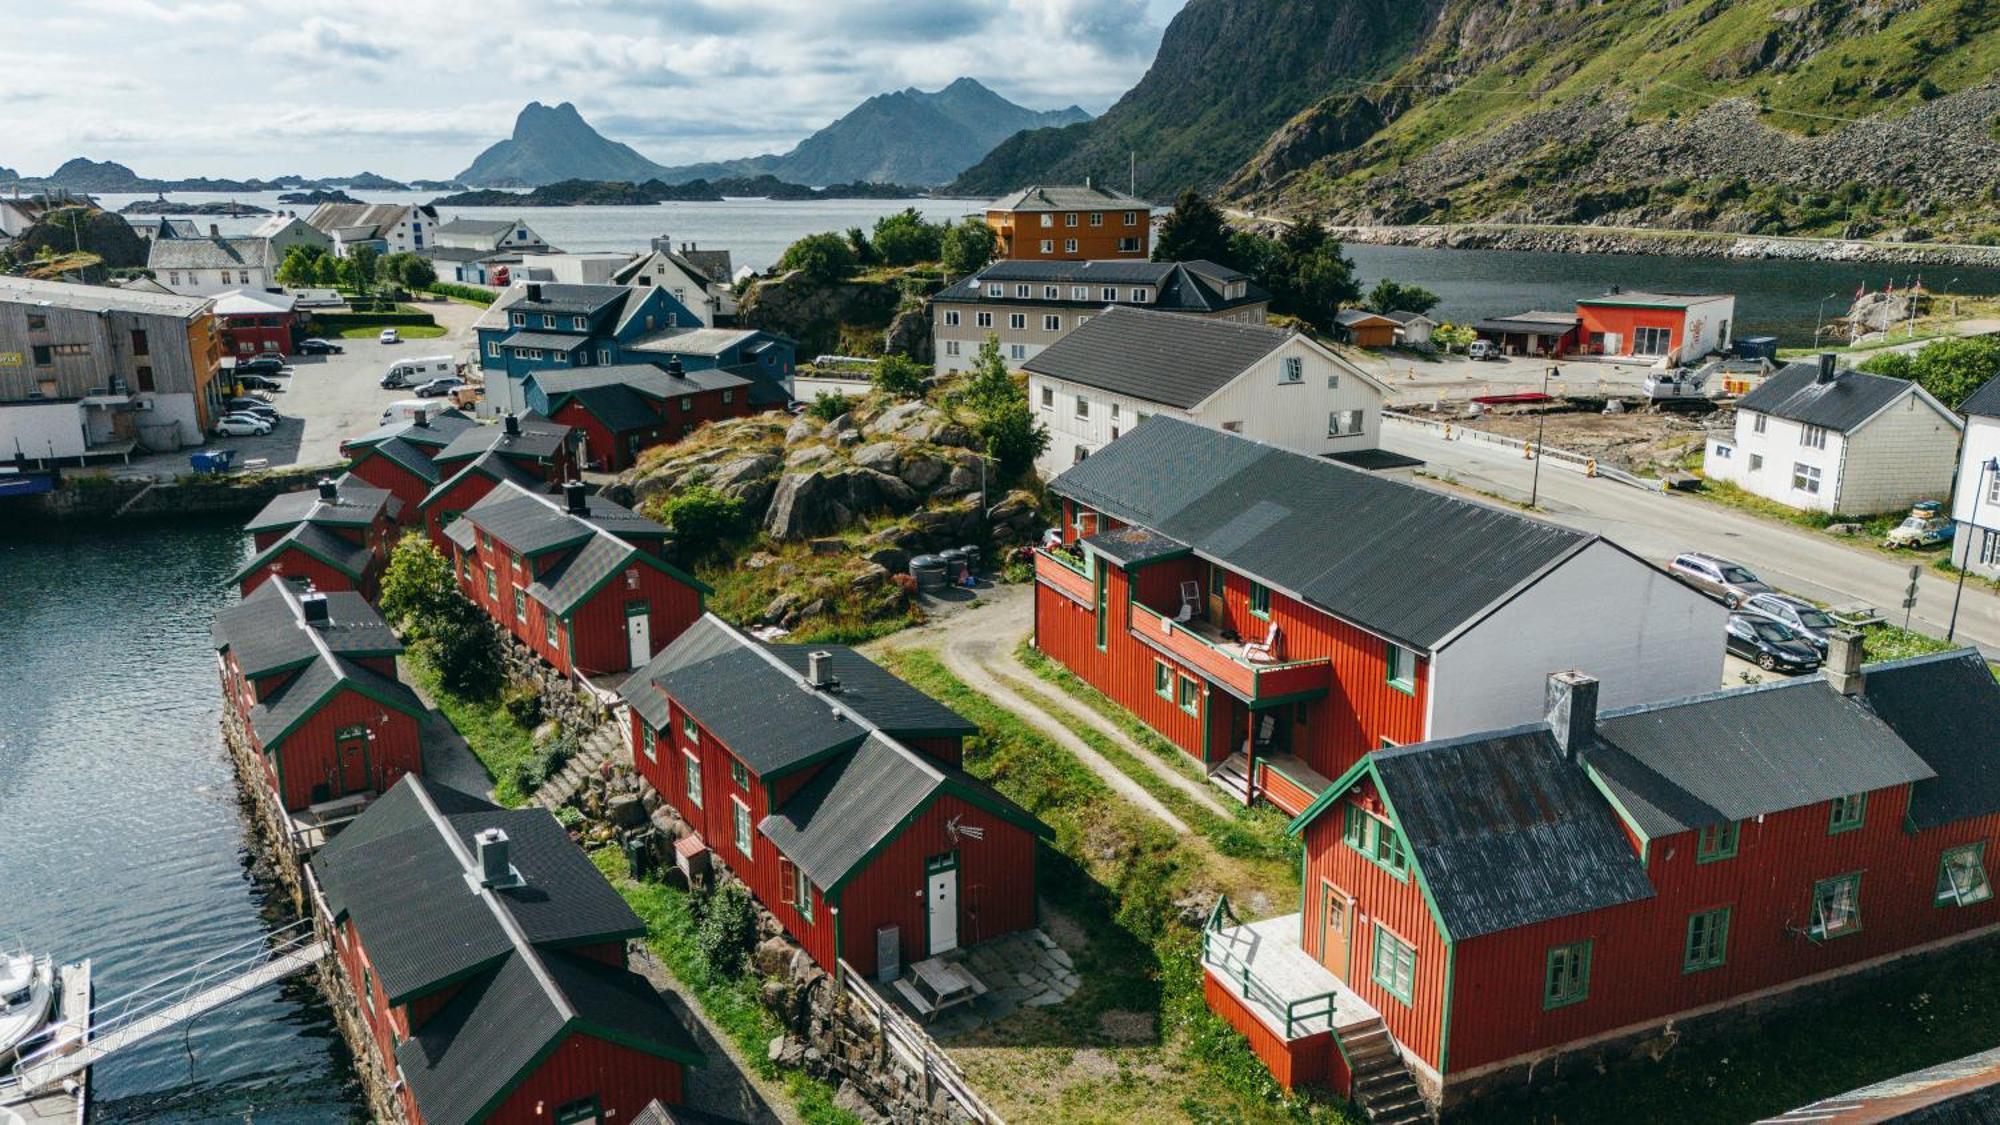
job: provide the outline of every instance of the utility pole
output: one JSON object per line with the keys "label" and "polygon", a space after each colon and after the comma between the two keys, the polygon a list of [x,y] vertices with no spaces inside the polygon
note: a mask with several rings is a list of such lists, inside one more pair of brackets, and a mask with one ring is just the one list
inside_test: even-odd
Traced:
{"label": "utility pole", "polygon": [[1980,530],[1977,521],[1980,506],[1985,500],[1985,479],[1989,471],[2000,476],[2000,457],[1990,457],[1981,464],[1975,478],[1975,488],[1971,498],[1970,517],[1966,524],[1968,532],[1963,560],[1959,570],[1952,608],[1949,620],[1946,641],[1951,642],[1955,636],[1955,628],[1967,572],[1973,559],[1974,544],[1970,533]]}
{"label": "utility pole", "polygon": [[1542,385],[1544,400],[1540,405],[1537,422],[1537,435],[1534,446],[1533,470],[1529,508],[1534,510],[1538,505],[1539,479],[1540,464],[1543,456],[1543,439],[1547,409],[1546,397],[1550,379],[1560,373],[1556,367],[1552,366],[1545,369]]}

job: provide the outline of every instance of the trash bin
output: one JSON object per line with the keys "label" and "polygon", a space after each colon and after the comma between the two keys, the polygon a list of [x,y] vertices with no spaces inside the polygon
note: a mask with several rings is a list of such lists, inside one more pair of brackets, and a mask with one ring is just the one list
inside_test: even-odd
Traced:
{"label": "trash bin", "polygon": [[917,580],[920,589],[938,588],[947,582],[947,561],[940,556],[927,554],[913,557],[908,568],[910,575]]}

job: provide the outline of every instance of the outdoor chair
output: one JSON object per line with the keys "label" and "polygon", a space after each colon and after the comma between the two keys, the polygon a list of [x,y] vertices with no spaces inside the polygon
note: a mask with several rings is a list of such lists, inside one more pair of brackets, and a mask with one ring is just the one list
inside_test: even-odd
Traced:
{"label": "outdoor chair", "polygon": [[1181,606],[1174,619],[1175,623],[1184,624],[1192,620],[1199,606],[1200,594],[1200,585],[1193,581],[1185,581],[1180,584]]}
{"label": "outdoor chair", "polygon": [[1243,652],[1245,659],[1254,663],[1272,663],[1278,661],[1277,652],[1281,634],[1280,628],[1277,623],[1272,622],[1263,641],[1245,645]]}

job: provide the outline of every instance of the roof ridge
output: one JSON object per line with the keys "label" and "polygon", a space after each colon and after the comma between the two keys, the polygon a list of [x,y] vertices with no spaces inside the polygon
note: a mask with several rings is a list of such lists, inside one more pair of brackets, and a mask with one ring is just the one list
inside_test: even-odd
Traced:
{"label": "roof ridge", "polygon": [[1968,658],[1976,658],[1984,662],[1985,658],[1976,647],[1967,646],[1866,664],[1862,666],[1863,673],[1897,671],[1905,668]]}
{"label": "roof ridge", "polygon": [[1818,684],[1831,686],[1821,675],[1809,675],[1752,684],[1730,686],[1692,695],[1631,705],[1621,708],[1600,710],[1599,721],[1715,701],[1720,699],[1744,697],[1757,694]]}
{"label": "roof ridge", "polygon": [[607,537],[626,550],[636,552],[637,548],[622,537],[585,518],[572,513],[549,497],[526,489],[513,480],[495,481],[495,491],[506,488],[535,500],[564,518],[584,525],[592,530],[595,535]]}

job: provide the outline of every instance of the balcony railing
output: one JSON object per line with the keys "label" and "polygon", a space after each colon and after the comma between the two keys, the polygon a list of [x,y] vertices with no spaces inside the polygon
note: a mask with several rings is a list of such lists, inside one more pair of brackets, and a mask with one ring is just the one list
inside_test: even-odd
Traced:
{"label": "balcony railing", "polygon": [[1242,644],[1212,640],[1190,624],[1179,624],[1160,611],[1135,601],[1131,606],[1130,630],[1210,679],[1253,699],[1327,688],[1332,664],[1326,657],[1290,661],[1256,663],[1242,656]]}
{"label": "balcony railing", "polygon": [[1074,557],[1063,551],[1053,551],[1037,548],[1035,552],[1036,576],[1038,580],[1086,606],[1094,606],[1094,583],[1079,557]]}
{"label": "balcony railing", "polygon": [[1229,931],[1239,931],[1244,928],[1229,906],[1226,896],[1220,896],[1203,931],[1203,961],[1206,966],[1238,987],[1245,998],[1265,1009],[1281,1026],[1287,1041],[1331,1029],[1339,1006],[1339,991],[1331,990],[1288,999],[1259,979],[1247,961],[1238,955],[1236,941],[1232,941]]}

